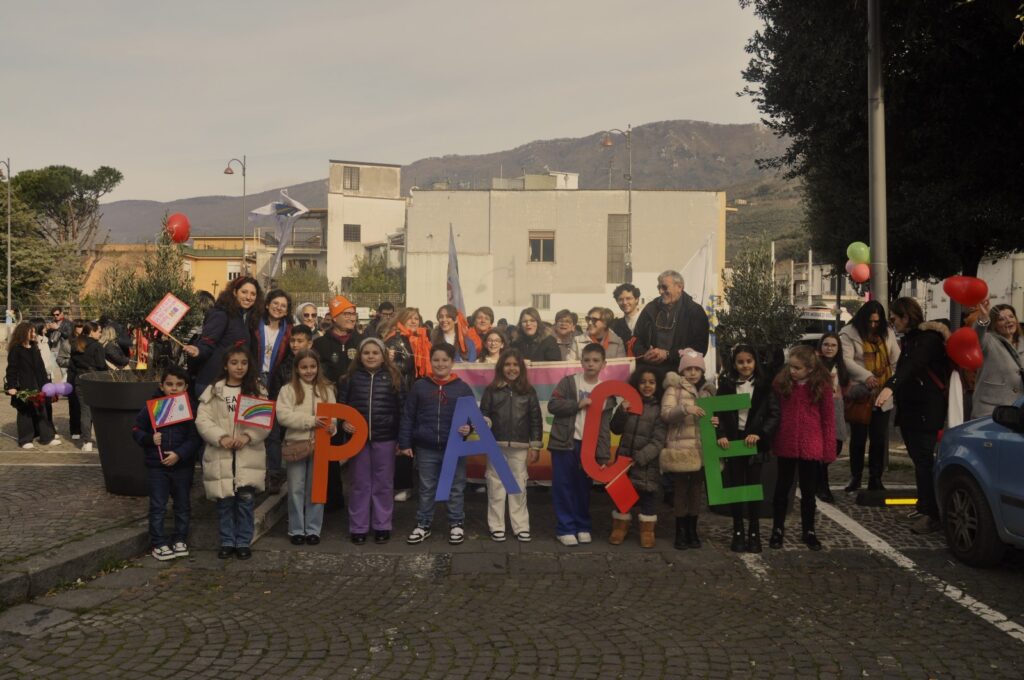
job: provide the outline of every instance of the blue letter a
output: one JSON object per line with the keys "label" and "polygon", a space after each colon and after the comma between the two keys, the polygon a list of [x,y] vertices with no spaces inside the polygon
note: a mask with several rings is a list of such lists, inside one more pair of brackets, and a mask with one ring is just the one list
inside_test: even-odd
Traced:
{"label": "blue letter a", "polygon": [[[485,454],[509,494],[517,494],[521,492],[505,459],[474,398],[467,396],[458,399],[456,404],[435,497],[435,501],[448,501],[457,466],[461,458],[474,455]],[[464,440],[456,430],[467,422],[471,424],[480,439],[475,441]]]}

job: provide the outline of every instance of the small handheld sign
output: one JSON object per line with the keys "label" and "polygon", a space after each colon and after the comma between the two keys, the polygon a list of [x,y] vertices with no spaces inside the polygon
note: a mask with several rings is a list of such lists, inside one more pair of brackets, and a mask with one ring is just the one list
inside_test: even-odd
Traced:
{"label": "small handheld sign", "polygon": [[178,342],[171,334],[176,325],[183,319],[190,309],[188,305],[171,293],[167,293],[161,301],[157,304],[146,318],[146,321],[162,333],[174,341]]}
{"label": "small handheld sign", "polygon": [[275,414],[276,402],[267,399],[246,395],[239,395],[235,412],[235,424],[253,426],[269,430],[273,428]]}
{"label": "small handheld sign", "polygon": [[[194,419],[194,415],[187,394],[181,394],[149,400],[145,404],[154,430]],[[157,446],[159,457],[163,460],[162,448]]]}

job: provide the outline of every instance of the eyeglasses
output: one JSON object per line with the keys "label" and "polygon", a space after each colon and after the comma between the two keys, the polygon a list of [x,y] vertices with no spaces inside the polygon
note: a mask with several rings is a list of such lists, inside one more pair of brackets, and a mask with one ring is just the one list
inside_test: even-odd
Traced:
{"label": "eyeglasses", "polygon": [[302,317],[308,319],[314,319],[318,316],[317,315],[316,313],[304,313],[303,312]]}
{"label": "eyeglasses", "polygon": [[657,286],[657,290],[662,291],[664,291],[663,292],[668,290],[668,286],[664,284],[658,284]]}
{"label": "eyeglasses", "polygon": [[350,311],[345,311],[341,313],[341,316],[350,317],[355,317],[357,316],[356,312]]}
{"label": "eyeglasses", "polygon": [[586,321],[591,324],[596,324],[603,321],[603,317],[586,317]]}

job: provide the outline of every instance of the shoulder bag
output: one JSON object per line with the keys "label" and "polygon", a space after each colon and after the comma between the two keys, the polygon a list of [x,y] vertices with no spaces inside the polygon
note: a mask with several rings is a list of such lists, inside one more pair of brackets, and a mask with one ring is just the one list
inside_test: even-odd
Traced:
{"label": "shoulder bag", "polygon": [[[315,446],[315,425],[310,431],[309,437],[303,439],[291,440],[285,440],[282,444],[282,457],[285,462],[291,463],[304,461],[313,453]],[[312,406],[312,413],[315,417],[316,388],[314,387],[311,400]]]}

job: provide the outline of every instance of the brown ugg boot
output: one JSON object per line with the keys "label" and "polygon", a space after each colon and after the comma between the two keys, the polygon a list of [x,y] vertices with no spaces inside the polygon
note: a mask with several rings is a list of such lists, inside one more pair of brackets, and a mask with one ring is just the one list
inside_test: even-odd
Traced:
{"label": "brown ugg boot", "polygon": [[639,523],[640,543],[641,547],[649,549],[655,547],[655,528],[657,520],[657,515],[647,515],[639,514]]}
{"label": "brown ugg boot", "polygon": [[616,511],[612,511],[612,530],[608,540],[611,545],[619,545],[623,543],[631,523],[631,514],[627,513],[620,513]]}

